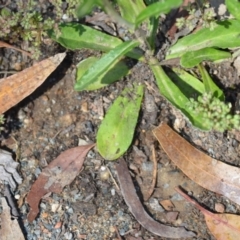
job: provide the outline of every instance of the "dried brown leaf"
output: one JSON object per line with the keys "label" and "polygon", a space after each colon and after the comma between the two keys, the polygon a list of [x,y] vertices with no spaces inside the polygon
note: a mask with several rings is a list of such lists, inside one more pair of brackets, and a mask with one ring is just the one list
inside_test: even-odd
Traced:
{"label": "dried brown leaf", "polygon": [[59,193],[62,191],[63,187],[71,183],[79,173],[83,164],[85,156],[88,152],[95,144],[88,144],[90,145],[85,145],[69,149],[63,152],[44,169],[32,186],[30,191],[27,197],[27,201],[31,208],[31,209],[28,215],[28,221],[31,222],[34,220],[39,212],[39,208],[38,206],[41,199],[46,193],[51,192]]}
{"label": "dried brown leaf", "polygon": [[189,197],[189,196],[182,192],[180,188],[176,188],[176,191],[182,195],[185,199],[191,203],[196,207],[204,214],[207,225],[209,229],[213,235],[217,240],[234,240],[239,239],[240,233],[240,217],[239,215],[227,214],[215,214],[207,210],[201,206],[195,201]]}
{"label": "dried brown leaf", "polygon": [[62,61],[66,55],[66,53],[61,53],[51,57],[33,65],[33,66],[26,69],[18,73],[6,78],[0,79],[0,115],[6,111],[18,103],[33,92],[37,88],[42,84],[45,80],[56,68]]}
{"label": "dried brown leaf", "polygon": [[9,207],[8,206],[5,198],[1,198],[2,206],[3,211],[2,212],[0,216],[1,220],[0,233],[0,239],[9,240],[17,239],[19,240],[23,240],[25,239],[22,232],[17,220],[16,219],[12,220],[11,221],[11,216]]}
{"label": "dried brown leaf", "polygon": [[212,158],[195,148],[175,132],[166,124],[162,123],[161,125],[153,130],[154,135],[158,140],[164,150],[172,161],[191,179],[203,187],[209,190],[223,195],[238,204],[240,204],[240,168],[234,167]]}
{"label": "dried brown leaf", "polygon": [[193,232],[189,231],[182,227],[173,227],[161,224],[150,217],[144,209],[137,195],[130,175],[128,169],[127,165],[124,159],[119,159],[119,163],[116,167],[118,179],[121,187],[121,191],[125,201],[128,206],[130,211],[139,223],[145,228],[156,235],[173,239],[180,238],[194,237],[195,235]]}

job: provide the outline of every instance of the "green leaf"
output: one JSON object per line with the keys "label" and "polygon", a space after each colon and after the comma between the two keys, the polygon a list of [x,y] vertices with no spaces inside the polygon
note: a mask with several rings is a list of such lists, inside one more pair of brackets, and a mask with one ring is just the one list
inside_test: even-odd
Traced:
{"label": "green leaf", "polygon": [[141,84],[140,86],[134,85],[132,88],[126,87],[120,95],[109,109],[99,128],[97,135],[97,146],[98,150],[102,157],[108,160],[115,160],[125,153],[129,147],[132,141],[134,135],[135,129],[137,122],[142,99],[143,95],[143,87]]}
{"label": "green leaf", "polygon": [[146,7],[143,1],[141,0],[136,1],[130,0],[117,0],[118,7],[120,8],[121,16],[126,20],[131,23],[135,24],[136,19],[136,15],[137,17],[141,11],[142,12]]}
{"label": "green leaf", "polygon": [[194,51],[208,47],[222,48],[226,48],[239,47],[240,45],[240,36],[239,38],[240,30],[239,32],[240,21],[236,20],[228,20],[226,21],[218,22],[217,26],[212,30],[205,28],[200,30],[193,34],[191,34],[181,39],[173,46],[169,49],[169,53],[166,57],[166,59],[181,57],[184,53]]}
{"label": "green leaf", "polygon": [[95,6],[101,6],[101,1],[97,0],[80,0],[76,10],[76,15],[77,13],[78,18],[81,18],[87,15],[88,14],[90,14]]}
{"label": "green leaf", "polygon": [[126,53],[138,45],[139,43],[135,41],[130,41],[132,42],[125,42],[117,46],[117,47],[106,54],[98,61],[89,68],[82,77],[80,81],[76,83],[74,89],[78,91],[84,90],[85,89],[90,85],[96,81],[97,81],[98,77],[101,76],[109,71],[119,60]]}
{"label": "green leaf", "polygon": [[157,60],[152,58],[151,60],[150,58],[150,67],[152,70],[154,74],[160,93],[170,102],[176,107],[191,121],[193,125],[203,130],[209,130],[209,126],[204,123],[204,117],[200,115],[196,115],[193,111],[189,106],[189,101],[188,97],[186,97],[178,86],[170,80],[170,79],[163,70],[161,66],[157,65]]}
{"label": "green leaf", "polygon": [[240,20],[240,2],[237,0],[225,0],[225,3],[229,12],[237,19]]}
{"label": "green leaf", "polygon": [[222,90],[213,82],[212,78],[211,78],[206,70],[202,65],[203,64],[199,64],[198,67],[199,70],[202,77],[203,82],[205,89],[205,91],[209,93],[209,92],[213,94],[213,96],[217,98],[222,101],[224,101],[224,94]]}
{"label": "green leaf", "polygon": [[140,25],[142,22],[151,17],[157,17],[161,14],[170,12],[171,9],[176,8],[181,5],[182,1],[183,0],[166,0],[168,1],[163,1],[154,3],[150,5],[146,8],[137,16],[135,24],[136,24],[136,27]]}
{"label": "green leaf", "polygon": [[205,92],[204,84],[200,80],[196,78],[192,75],[182,69],[178,68],[172,68],[173,72],[169,72],[168,74],[170,78],[175,84],[188,99],[202,94]]}
{"label": "green leaf", "polygon": [[[121,61],[117,63],[116,64],[113,68],[108,71],[110,72],[105,73],[97,78],[97,80],[93,83],[89,85],[84,89],[82,90],[96,90],[106,86],[118,80],[124,76],[128,74],[129,70],[126,64],[122,61]],[[76,78],[76,82],[80,82],[82,77],[89,68],[100,59],[96,57],[90,57],[86,59],[85,59],[78,64],[77,67]]]}
{"label": "green leaf", "polygon": [[[61,33],[59,37],[56,36],[53,30],[49,30],[49,34],[52,39],[59,43],[63,46],[68,49],[74,50],[86,48],[89,49],[102,51],[107,52],[113,49],[122,43],[120,39],[101,32],[92,28],[76,23],[65,23],[58,26]],[[126,54],[129,55],[127,56],[137,59],[141,58],[143,54],[134,49]]]}
{"label": "green leaf", "polygon": [[222,51],[217,49],[211,48],[205,48],[198,50],[184,53],[182,57],[181,58],[180,63],[182,67],[189,68],[193,67],[197,65],[203,61],[217,61],[229,58],[231,58],[231,56],[230,52]]}

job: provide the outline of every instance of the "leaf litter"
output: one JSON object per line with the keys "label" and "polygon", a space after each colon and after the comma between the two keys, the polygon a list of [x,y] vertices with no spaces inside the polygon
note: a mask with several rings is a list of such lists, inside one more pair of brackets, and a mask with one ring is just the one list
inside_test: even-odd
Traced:
{"label": "leaf litter", "polygon": [[39,212],[39,203],[42,197],[49,192],[60,193],[64,187],[72,182],[79,173],[81,169],[86,155],[91,148],[95,146],[95,144],[90,144],[81,146],[69,149],[63,152],[44,169],[32,186],[30,191],[27,196],[27,201],[31,208],[27,218],[29,222],[32,222],[37,216]]}
{"label": "leaf litter", "polygon": [[22,100],[29,95],[41,85],[52,72],[53,72],[66,56],[66,53],[59,53],[52,57],[50,57],[18,73],[8,77],[0,79],[0,84],[1,88],[0,93],[0,114],[5,112],[17,104]]}
{"label": "leaf litter", "polygon": [[211,191],[215,192],[224,196],[228,198],[234,202],[240,205],[240,168],[234,167],[212,158],[194,147],[175,132],[166,124],[162,123],[160,126],[154,129],[153,132],[155,136],[168,156],[182,171],[186,175],[193,181],[205,188]]}
{"label": "leaf litter", "polygon": [[216,214],[211,212],[207,210],[201,206],[195,201],[192,199],[186,194],[178,187],[176,190],[179,194],[183,196],[188,202],[192,203],[195,207],[201,211],[205,218],[207,226],[213,235],[218,240],[234,240],[239,239],[240,231],[240,217],[239,215],[229,214]]}
{"label": "leaf litter", "polygon": [[144,228],[158,236],[165,237],[173,239],[180,238],[191,238],[195,236],[195,233],[188,231],[183,227],[174,227],[165,225],[158,222],[151,218],[144,209],[138,197],[134,186],[125,160],[122,157],[116,167],[117,174],[118,180],[120,184],[122,194],[125,201],[128,206],[130,211],[136,219]]}

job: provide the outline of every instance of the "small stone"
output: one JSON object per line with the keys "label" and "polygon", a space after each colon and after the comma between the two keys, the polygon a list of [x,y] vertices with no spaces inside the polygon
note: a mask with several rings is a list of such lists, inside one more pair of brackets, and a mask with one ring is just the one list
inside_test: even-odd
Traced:
{"label": "small stone", "polygon": [[75,114],[66,114],[64,115],[59,118],[59,123],[62,127],[66,127],[69,126],[75,122],[77,117],[76,116]]}
{"label": "small stone", "polygon": [[61,228],[62,224],[62,222],[57,222],[54,227],[56,229]]}
{"label": "small stone", "polygon": [[81,106],[81,110],[84,112],[88,112],[88,103],[87,102],[83,102]]}
{"label": "small stone", "polygon": [[68,232],[67,231],[64,235],[64,237],[68,240],[72,239],[73,235],[72,233]]}
{"label": "small stone", "polygon": [[51,113],[51,108],[47,108],[46,111],[46,113]]}
{"label": "small stone", "polygon": [[225,211],[225,206],[221,203],[215,203],[215,211],[219,213],[224,213]]}

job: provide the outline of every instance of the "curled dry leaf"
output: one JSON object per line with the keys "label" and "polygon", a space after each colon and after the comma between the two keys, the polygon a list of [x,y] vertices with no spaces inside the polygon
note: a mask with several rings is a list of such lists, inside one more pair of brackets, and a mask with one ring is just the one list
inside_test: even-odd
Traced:
{"label": "curled dry leaf", "polygon": [[88,144],[90,145],[85,145],[69,149],[63,152],[44,169],[32,186],[30,191],[27,197],[27,201],[31,208],[28,217],[28,221],[31,222],[34,220],[39,212],[39,208],[38,206],[41,199],[46,193],[51,192],[59,193],[62,191],[63,187],[71,183],[79,173],[83,164],[85,156],[88,152],[95,144]]}
{"label": "curled dry leaf", "polygon": [[169,157],[189,178],[203,187],[209,190],[223,195],[239,205],[240,203],[240,168],[234,167],[212,158],[195,148],[175,132],[166,124],[162,123],[161,125],[153,130],[155,136],[158,140],[162,147]]}
{"label": "curled dry leaf", "polygon": [[15,189],[16,187],[16,181],[18,184],[22,183],[22,179],[18,173],[16,169],[18,165],[18,163],[13,160],[12,155],[12,154],[6,151],[0,149],[0,181],[5,181],[9,184],[12,189]]}
{"label": "curled dry leaf", "polygon": [[130,211],[139,223],[145,228],[151,232],[158,236],[170,238],[172,239],[194,237],[195,235],[193,232],[189,231],[182,227],[173,227],[161,224],[150,217],[144,209],[137,195],[130,175],[128,169],[127,165],[124,159],[119,159],[119,163],[116,167],[118,179],[120,184],[122,194],[126,203],[128,206]]}
{"label": "curled dry leaf", "polygon": [[0,239],[9,240],[17,239],[18,240],[23,240],[25,239],[22,232],[20,227],[19,226],[17,219],[12,220],[9,207],[5,198],[1,198],[2,207],[2,211],[0,217],[1,222],[0,233]]}
{"label": "curled dry leaf", "polygon": [[239,215],[229,214],[215,214],[207,210],[201,206],[195,201],[189,197],[189,196],[182,192],[180,188],[176,188],[176,191],[180,194],[188,201],[193,204],[204,214],[207,226],[213,235],[217,240],[234,240],[239,239],[240,233],[240,217]]}
{"label": "curled dry leaf", "polygon": [[6,78],[0,79],[0,87],[1,85],[0,94],[0,114],[5,112],[12,107],[29,95],[44,82],[47,77],[51,74],[62,61],[66,55],[66,53],[61,53],[51,57],[33,65],[33,66],[26,69],[18,73]]}

